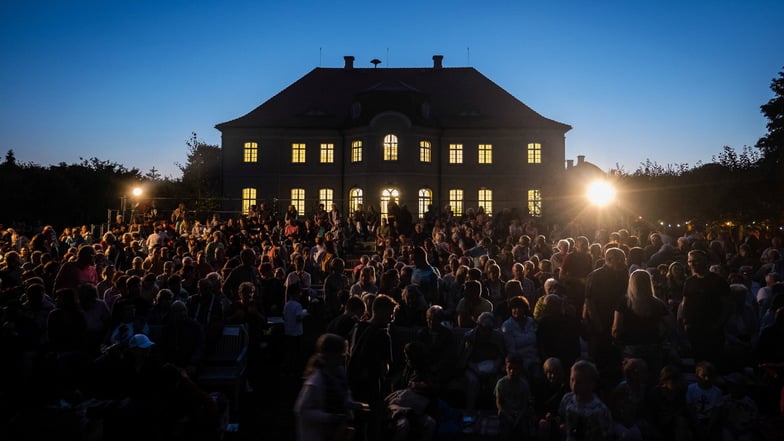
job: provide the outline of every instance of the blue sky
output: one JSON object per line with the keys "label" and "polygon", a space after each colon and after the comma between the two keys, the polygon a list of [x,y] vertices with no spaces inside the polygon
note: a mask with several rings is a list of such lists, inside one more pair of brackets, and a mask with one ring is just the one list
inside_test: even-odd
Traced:
{"label": "blue sky", "polygon": [[784,19],[784,2],[779,0],[743,1],[459,1],[337,2],[197,1],[67,1],[3,0],[0,4],[0,153],[13,148],[18,160],[45,165],[78,162],[80,157],[114,161],[146,172],[153,166],[166,176],[179,177],[175,163],[184,163],[191,131],[208,143],[220,144],[220,134],[213,126],[245,114],[317,66],[342,67],[344,55],[355,55],[357,67],[370,67],[369,59],[381,58],[380,68],[431,66],[433,54],[443,54],[445,67],[472,66],[539,113],[574,127],[566,137],[566,158],[584,155],[605,170],[619,165],[632,172],[647,158],[663,164],[708,162],[727,145],[738,149],[753,144],[767,131],[759,107],[773,96],[768,86],[784,65],[781,30]]}

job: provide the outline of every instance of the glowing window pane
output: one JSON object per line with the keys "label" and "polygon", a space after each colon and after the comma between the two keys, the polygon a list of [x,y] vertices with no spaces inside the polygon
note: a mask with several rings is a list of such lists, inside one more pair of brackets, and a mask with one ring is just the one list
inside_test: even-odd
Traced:
{"label": "glowing window pane", "polygon": [[432,159],[432,147],[430,141],[420,141],[420,162],[426,163],[430,163]]}
{"label": "glowing window pane", "polygon": [[363,158],[362,141],[358,140],[352,141],[351,161],[355,163],[362,162]]}
{"label": "glowing window pane", "polygon": [[354,188],[349,191],[349,209],[352,214],[359,209],[359,205],[363,203],[363,190],[360,188]]}
{"label": "glowing window pane", "polygon": [[481,188],[478,193],[478,206],[483,208],[486,214],[491,215],[493,211],[493,193],[491,189]]}
{"label": "glowing window pane", "polygon": [[394,188],[387,188],[382,191],[380,208],[382,218],[387,218],[389,213],[389,209],[388,209],[390,202],[398,202],[399,198],[399,191]]}
{"label": "glowing window pane", "polygon": [[463,189],[449,189],[449,203],[455,216],[462,216],[463,212]]}
{"label": "glowing window pane", "polygon": [[541,191],[537,189],[529,189],[528,192],[528,207],[529,215],[538,217],[542,215],[542,200]]}
{"label": "glowing window pane", "polygon": [[478,164],[492,164],[493,160],[492,155],[492,144],[478,144]]}
{"label": "glowing window pane", "polygon": [[537,164],[541,162],[542,147],[540,143],[529,143],[527,151],[527,162],[530,164]]}
{"label": "glowing window pane", "polygon": [[243,152],[243,162],[248,163],[256,163],[258,158],[258,144],[255,142],[245,142]]}
{"label": "glowing window pane", "polygon": [[306,144],[302,143],[292,143],[292,163],[306,163]]}
{"label": "glowing window pane", "polygon": [[331,143],[325,144],[324,143],[320,145],[320,163],[334,163],[334,144]]}
{"label": "glowing window pane", "polygon": [[323,188],[319,190],[319,203],[324,205],[325,209],[330,211],[331,206],[334,201],[333,194],[334,194],[333,189],[329,188]]}
{"label": "glowing window pane", "polygon": [[298,215],[303,215],[305,211],[305,189],[301,188],[291,188],[291,204],[296,208]]}
{"label": "glowing window pane", "polygon": [[389,134],[384,137],[383,150],[383,159],[386,161],[396,161],[398,158],[398,140],[397,135]]}
{"label": "glowing window pane", "polygon": [[428,206],[432,204],[432,190],[425,188],[423,188],[418,191],[418,199],[419,219],[424,219],[424,214],[428,211]]}
{"label": "glowing window pane", "polygon": [[463,164],[463,144],[449,144],[449,164]]}
{"label": "glowing window pane", "polygon": [[242,191],[242,207],[241,207],[243,215],[248,214],[249,210],[252,205],[256,205],[256,188],[243,188]]}

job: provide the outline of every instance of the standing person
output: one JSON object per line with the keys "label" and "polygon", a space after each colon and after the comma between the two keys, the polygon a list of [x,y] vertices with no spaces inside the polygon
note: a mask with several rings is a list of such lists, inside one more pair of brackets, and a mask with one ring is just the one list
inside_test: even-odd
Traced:
{"label": "standing person", "polygon": [[347,367],[348,376],[353,394],[358,400],[369,404],[371,412],[366,432],[366,440],[375,440],[380,438],[381,422],[386,406],[383,400],[389,388],[386,383],[389,367],[393,361],[391,337],[388,330],[388,326],[392,319],[392,315],[397,303],[391,297],[381,294],[375,298],[372,307],[372,315],[370,320],[357,323],[353,329],[350,344],[350,354]]}
{"label": "standing person", "polygon": [[690,343],[695,361],[710,361],[720,369],[723,365],[722,355],[724,350],[725,333],[724,328],[731,309],[731,295],[728,283],[720,276],[709,271],[709,267],[707,254],[700,250],[694,250],[688,253],[688,263],[692,274],[684,283],[683,291],[682,318],[685,332]]}
{"label": "standing person", "polygon": [[620,374],[620,352],[613,344],[611,332],[615,309],[624,299],[627,291],[628,279],[624,252],[618,248],[610,248],[606,251],[604,265],[590,273],[586,279],[585,301],[582,314],[588,333],[588,347],[590,357],[597,365],[599,371],[608,378],[618,378]]}
{"label": "standing person", "polygon": [[506,357],[505,364],[505,376],[499,379],[496,384],[494,390],[496,405],[500,421],[500,440],[520,439],[529,436],[532,419],[532,399],[530,387],[525,378],[522,358],[517,354],[511,354]]}
{"label": "standing person", "polygon": [[285,373],[291,369],[297,369],[300,367],[299,362],[300,349],[302,337],[304,333],[303,321],[308,312],[303,308],[300,300],[301,292],[298,284],[293,284],[286,287],[286,294],[287,300],[283,308],[284,334],[286,342],[286,354],[283,367]]}
{"label": "standing person", "polygon": [[663,330],[669,333],[674,332],[674,321],[666,305],[653,295],[653,285],[650,275],[646,270],[638,269],[631,273],[629,280],[628,292],[626,301],[619,303],[615,311],[612,329],[612,335],[615,342],[621,349],[624,358],[640,358],[645,361],[650,372],[659,372],[663,364],[662,354]]}
{"label": "standing person", "polygon": [[439,286],[440,276],[437,270],[429,264],[426,250],[422,247],[415,247],[412,254],[413,257],[414,267],[411,278],[411,283],[417,285],[421,290],[428,305],[436,304],[440,302],[439,295]]}
{"label": "standing person", "polygon": [[353,400],[343,362],[346,354],[346,341],[340,336],[328,333],[320,336],[316,343],[316,352],[310,359],[305,371],[305,380],[295,404],[294,411],[297,418],[297,441],[327,441],[348,439],[354,430],[351,424],[353,419],[352,410],[358,406]]}

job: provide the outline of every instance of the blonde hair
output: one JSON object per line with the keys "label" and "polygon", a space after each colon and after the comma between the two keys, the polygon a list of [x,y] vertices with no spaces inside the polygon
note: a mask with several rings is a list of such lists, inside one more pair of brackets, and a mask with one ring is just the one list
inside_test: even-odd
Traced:
{"label": "blonde hair", "polygon": [[632,272],[630,276],[627,293],[628,305],[631,310],[640,317],[649,317],[653,315],[659,306],[664,304],[654,296],[654,290],[652,280],[650,274],[645,270],[639,269]]}

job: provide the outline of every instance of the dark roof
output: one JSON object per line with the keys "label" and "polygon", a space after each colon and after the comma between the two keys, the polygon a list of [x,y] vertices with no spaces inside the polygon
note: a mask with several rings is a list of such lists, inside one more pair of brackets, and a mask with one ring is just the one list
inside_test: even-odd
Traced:
{"label": "dark roof", "polygon": [[229,128],[344,128],[365,124],[380,110],[397,110],[407,114],[415,124],[447,128],[537,128],[569,131],[571,126],[544,117],[537,113],[473,68],[464,68],[316,68],[246,115],[217,125],[217,129],[222,131]]}

